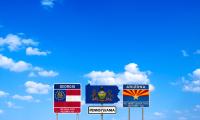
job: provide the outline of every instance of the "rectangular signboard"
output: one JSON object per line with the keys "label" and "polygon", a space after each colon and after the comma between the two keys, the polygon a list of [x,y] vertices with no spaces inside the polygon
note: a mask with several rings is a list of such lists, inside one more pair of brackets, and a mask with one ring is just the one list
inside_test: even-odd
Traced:
{"label": "rectangular signboard", "polygon": [[118,95],[119,91],[118,86],[110,85],[92,85],[88,84],[86,87],[86,104],[100,104],[111,103],[109,104],[113,103],[117,103],[119,100]]}
{"label": "rectangular signboard", "polygon": [[149,107],[149,85],[141,85],[135,84],[137,85],[123,85],[123,107]]}
{"label": "rectangular signboard", "polygon": [[57,113],[80,113],[81,111],[81,85],[79,84],[67,84],[69,83],[65,84],[63,83],[61,84],[54,84],[54,112]]}
{"label": "rectangular signboard", "polygon": [[116,114],[117,110],[115,106],[89,106],[88,109],[88,114]]}

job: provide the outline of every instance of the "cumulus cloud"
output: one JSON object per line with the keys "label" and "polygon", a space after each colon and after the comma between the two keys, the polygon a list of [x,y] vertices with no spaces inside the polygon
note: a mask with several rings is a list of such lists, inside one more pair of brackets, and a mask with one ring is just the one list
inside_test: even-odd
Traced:
{"label": "cumulus cloud", "polygon": [[41,5],[45,7],[52,8],[53,8],[56,0],[41,0]]}
{"label": "cumulus cloud", "polygon": [[90,78],[92,79],[88,82],[91,84],[116,84],[117,82],[117,84],[121,81],[116,81],[115,74],[114,72],[107,70],[105,71],[93,71],[86,75],[86,77]]}
{"label": "cumulus cloud", "polygon": [[155,87],[151,84],[149,84],[149,89],[150,91],[154,91],[155,89]]}
{"label": "cumulus cloud", "polygon": [[197,49],[194,53],[194,54],[198,54],[199,56],[200,52],[200,49]]}
{"label": "cumulus cloud", "polygon": [[31,72],[27,75],[30,77],[37,77],[37,75],[33,72]]}
{"label": "cumulus cloud", "polygon": [[41,83],[39,83],[32,81],[28,81],[25,83],[26,91],[27,93],[32,94],[48,94],[50,89],[51,89],[50,85]]}
{"label": "cumulus cloud", "polygon": [[9,101],[7,103],[6,101],[6,105],[10,108],[17,109],[23,108],[20,106],[16,106],[15,103]]}
{"label": "cumulus cloud", "polygon": [[31,68],[31,64],[28,63],[24,61],[20,61],[16,62],[12,59],[7,57],[0,54],[0,67],[6,69],[7,69],[11,71],[17,72],[21,72],[29,70]]}
{"label": "cumulus cloud", "polygon": [[30,55],[44,56],[46,56],[51,53],[48,51],[42,51],[37,48],[28,47],[27,49],[26,47],[26,55],[32,56]]}
{"label": "cumulus cloud", "polygon": [[33,101],[36,103],[40,103],[42,101],[38,99],[37,99]]}
{"label": "cumulus cloud", "polygon": [[29,72],[29,77],[34,77],[38,76],[47,77],[55,77],[59,75],[59,73],[52,70],[44,70],[43,68],[39,67],[34,67],[32,72],[30,74]]}
{"label": "cumulus cloud", "polygon": [[14,103],[13,103],[9,101],[10,102],[6,102],[7,106],[10,108],[11,108],[15,106]]}
{"label": "cumulus cloud", "polygon": [[[149,71],[140,71],[137,64],[133,63],[131,63],[125,66],[125,71],[122,73],[116,73],[112,71],[107,70],[105,71],[93,71],[85,75],[86,77],[90,78],[89,82],[90,84],[101,85],[118,85],[120,86],[124,84],[149,84],[150,81],[148,77],[149,76],[151,72]],[[152,85],[150,85],[150,89],[153,90],[154,90],[154,86]]]}
{"label": "cumulus cloud", "polygon": [[114,107],[115,106],[119,108],[123,108],[123,100],[122,102],[123,97],[122,96],[118,96],[120,99],[120,101],[116,103],[114,103]]}
{"label": "cumulus cloud", "polygon": [[198,112],[199,110],[200,112],[200,105],[196,105],[194,109],[194,111]]}
{"label": "cumulus cloud", "polygon": [[189,120],[185,117],[179,117],[178,120]]}
{"label": "cumulus cloud", "polygon": [[24,101],[29,101],[33,100],[33,97],[29,95],[25,96],[22,96],[17,94],[15,95],[11,98]]}
{"label": "cumulus cloud", "polygon": [[184,57],[188,57],[189,55],[186,50],[181,50],[181,52]]}
{"label": "cumulus cloud", "polygon": [[0,110],[0,114],[3,114],[4,111],[1,109]]}
{"label": "cumulus cloud", "polygon": [[9,94],[3,91],[0,91],[0,97],[5,97],[9,95]]}
{"label": "cumulus cloud", "polygon": [[85,100],[81,100],[81,106],[84,106],[85,104]]}
{"label": "cumulus cloud", "polygon": [[38,73],[40,76],[47,77],[54,77],[58,75],[60,75],[56,72],[51,70],[50,71],[42,70],[43,71],[39,71]]}
{"label": "cumulus cloud", "polygon": [[17,61],[15,61],[11,58],[9,58],[0,54],[0,68],[7,69],[14,72],[19,72],[30,71],[29,76],[30,77],[36,77],[38,75],[44,77],[54,77],[59,75],[59,73],[52,70],[46,70],[40,67],[35,67],[31,64],[21,60],[16,62]]}
{"label": "cumulus cloud", "polygon": [[193,71],[193,75],[191,75],[195,78],[193,79],[200,79],[200,69],[195,69],[197,70]]}
{"label": "cumulus cloud", "polygon": [[184,86],[183,84],[183,90],[186,91],[191,92],[200,93],[200,69],[199,68],[195,70],[190,74],[190,79],[192,80],[185,80],[185,78],[183,78],[183,82]]}
{"label": "cumulus cloud", "polygon": [[154,112],[154,115],[158,117],[164,117],[164,113],[160,112]]}
{"label": "cumulus cloud", "polygon": [[5,46],[6,47],[11,51],[16,51],[22,48],[26,48],[26,55],[32,56],[33,55],[41,56],[45,56],[51,53],[52,52],[46,51],[42,51],[38,48],[33,48],[33,46],[38,46],[39,43],[34,41],[35,40],[30,39],[26,39],[20,36],[19,34],[25,34],[23,33],[19,33],[18,35],[10,34],[8,34],[5,38],[1,37],[0,38],[0,50],[4,50]]}
{"label": "cumulus cloud", "polygon": [[33,41],[35,40],[30,39],[26,39],[21,37],[17,35],[12,34],[8,34],[5,38],[0,37],[0,47],[2,47],[7,46],[10,51],[15,51],[23,47],[28,46],[37,46],[38,44],[38,42]]}

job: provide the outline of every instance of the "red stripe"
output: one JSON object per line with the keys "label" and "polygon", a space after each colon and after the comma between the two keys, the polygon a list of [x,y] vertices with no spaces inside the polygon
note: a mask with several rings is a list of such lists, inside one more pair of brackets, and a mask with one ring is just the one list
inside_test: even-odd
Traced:
{"label": "red stripe", "polygon": [[66,95],[81,95],[81,91],[79,90],[66,90]]}
{"label": "red stripe", "polygon": [[54,112],[57,113],[80,113],[81,111],[81,109],[79,108],[54,108]]}
{"label": "red stripe", "polygon": [[54,107],[80,107],[81,106],[81,102],[54,102]]}

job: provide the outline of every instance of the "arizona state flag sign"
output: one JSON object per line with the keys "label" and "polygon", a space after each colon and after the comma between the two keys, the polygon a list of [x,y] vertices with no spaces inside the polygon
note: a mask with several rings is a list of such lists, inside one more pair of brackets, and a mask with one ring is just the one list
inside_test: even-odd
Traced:
{"label": "arizona state flag sign", "polygon": [[149,107],[149,85],[123,85],[123,107]]}

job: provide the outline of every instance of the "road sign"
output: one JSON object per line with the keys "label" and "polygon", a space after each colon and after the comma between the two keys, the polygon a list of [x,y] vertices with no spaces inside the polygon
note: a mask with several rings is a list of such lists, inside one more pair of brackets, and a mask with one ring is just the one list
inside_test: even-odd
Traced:
{"label": "road sign", "polygon": [[114,106],[89,106],[88,109],[88,114],[116,114],[117,110],[118,109]]}
{"label": "road sign", "polygon": [[105,86],[107,85],[92,85],[92,87],[89,83],[86,87],[86,103],[89,104],[98,104],[113,103],[117,103],[119,100],[118,96],[119,90],[117,86],[109,85]]}
{"label": "road sign", "polygon": [[123,85],[123,106],[126,107],[149,107],[149,85]]}
{"label": "road sign", "polygon": [[62,84],[54,84],[54,112],[57,113],[80,113],[81,111],[81,85],[79,84],[67,84],[69,83],[65,84],[64,83]]}

